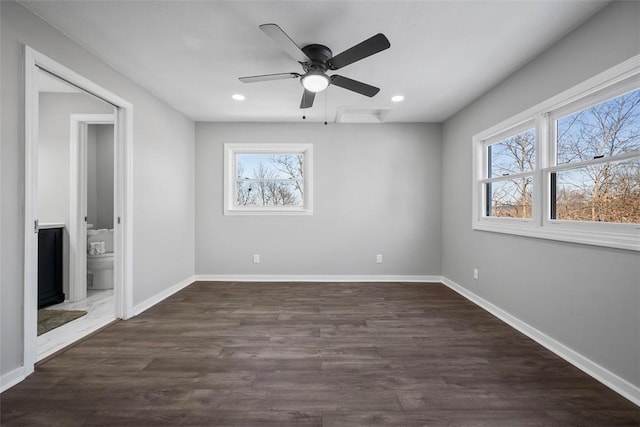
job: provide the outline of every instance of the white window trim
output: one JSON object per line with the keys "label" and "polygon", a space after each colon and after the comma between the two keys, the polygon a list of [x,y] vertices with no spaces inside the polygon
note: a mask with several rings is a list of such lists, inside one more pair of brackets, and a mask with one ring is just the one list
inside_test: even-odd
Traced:
{"label": "white window trim", "polygon": [[[485,217],[483,212],[487,206],[478,206],[480,217],[500,224],[518,224],[521,226],[530,226],[537,217],[535,209],[536,204],[536,170],[519,173],[506,176],[500,176],[485,178],[488,174],[488,166],[484,161],[487,151],[487,147],[503,140],[534,128],[537,134],[539,130],[536,121],[532,119],[525,120],[527,121],[520,122],[489,137],[480,140],[478,149],[473,151],[479,159],[479,172],[478,187],[481,197],[480,204],[485,199],[486,183],[506,181],[525,176],[532,176],[534,181],[533,206],[532,218],[511,218]],[[538,148],[536,145],[536,169],[538,164],[537,156]]]}
{"label": "white window trim", "polygon": [[[472,229],[477,230],[510,234],[529,237],[599,246],[640,251],[640,224],[630,224],[594,223],[579,221],[559,221],[549,219],[549,187],[550,173],[565,166],[555,166],[550,148],[549,140],[553,137],[550,124],[552,120],[548,112],[552,111],[554,117],[567,112],[579,105],[592,105],[602,100],[616,96],[632,85],[640,88],[640,55],[636,55],[628,60],[529,109],[488,129],[473,136],[472,191]],[[532,219],[485,217],[483,204],[485,187],[483,181],[486,170],[484,151],[487,144],[516,133],[532,121],[536,124],[536,168],[534,172],[533,213]],[[618,158],[634,156],[632,154],[609,159],[614,161]],[[599,93],[604,89],[610,89],[605,94]]]}
{"label": "white window trim", "polygon": [[[313,145],[308,143],[303,144],[289,143],[224,143],[224,215],[313,215]],[[235,197],[235,185],[236,169],[235,154],[277,154],[284,153],[288,154],[297,153],[304,154],[304,198],[302,207],[296,206],[289,207],[285,206],[271,207],[240,207],[234,205]]]}

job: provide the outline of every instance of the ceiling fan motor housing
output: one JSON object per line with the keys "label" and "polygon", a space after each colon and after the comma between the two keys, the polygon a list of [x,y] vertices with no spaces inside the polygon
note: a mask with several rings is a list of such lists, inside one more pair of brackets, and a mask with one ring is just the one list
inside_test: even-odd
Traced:
{"label": "ceiling fan motor housing", "polygon": [[318,44],[311,44],[306,46],[301,49],[303,52],[311,61],[307,63],[302,63],[303,67],[306,72],[311,71],[317,71],[326,72],[328,68],[327,61],[331,59],[333,55],[331,50],[326,46]]}

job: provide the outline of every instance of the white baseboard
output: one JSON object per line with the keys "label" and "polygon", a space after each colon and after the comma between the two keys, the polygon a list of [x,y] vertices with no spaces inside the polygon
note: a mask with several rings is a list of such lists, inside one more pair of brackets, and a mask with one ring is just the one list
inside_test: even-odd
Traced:
{"label": "white baseboard", "polygon": [[581,370],[640,407],[640,387],[634,385],[556,340],[491,303],[456,283],[444,277],[442,281],[445,285],[514,328]]}
{"label": "white baseboard", "polygon": [[202,281],[255,282],[409,282],[426,283],[430,282],[437,283],[442,283],[442,276],[393,275],[196,275],[194,280]]}
{"label": "white baseboard", "polygon": [[21,367],[15,369],[1,376],[0,377],[0,393],[5,391],[17,384],[25,379],[24,369],[21,365]]}
{"label": "white baseboard", "polygon": [[192,276],[184,280],[161,292],[134,306],[133,310],[134,316],[136,316],[157,304],[172,295],[186,287],[196,281],[195,276]]}

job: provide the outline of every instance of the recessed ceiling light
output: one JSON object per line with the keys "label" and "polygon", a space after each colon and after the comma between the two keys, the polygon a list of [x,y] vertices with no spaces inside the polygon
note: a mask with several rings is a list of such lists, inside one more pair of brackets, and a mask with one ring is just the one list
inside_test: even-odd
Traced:
{"label": "recessed ceiling light", "polygon": [[392,102],[402,102],[404,100],[404,96],[402,95],[395,95],[397,96],[393,96],[391,99]]}
{"label": "recessed ceiling light", "polygon": [[239,101],[243,101],[247,98],[244,95],[240,94],[233,94],[232,97],[234,100]]}

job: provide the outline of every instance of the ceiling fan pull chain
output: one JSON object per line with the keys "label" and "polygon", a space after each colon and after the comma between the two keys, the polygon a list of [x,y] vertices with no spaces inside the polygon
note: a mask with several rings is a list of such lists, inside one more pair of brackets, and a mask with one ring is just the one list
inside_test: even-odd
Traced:
{"label": "ceiling fan pull chain", "polygon": [[327,121],[328,113],[327,114],[328,108],[328,92],[329,91],[325,90],[325,119],[324,124],[327,125]]}

